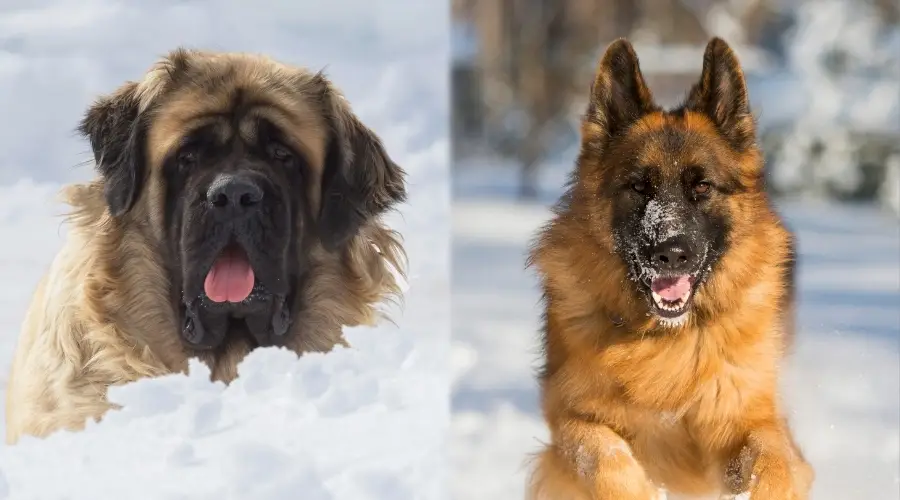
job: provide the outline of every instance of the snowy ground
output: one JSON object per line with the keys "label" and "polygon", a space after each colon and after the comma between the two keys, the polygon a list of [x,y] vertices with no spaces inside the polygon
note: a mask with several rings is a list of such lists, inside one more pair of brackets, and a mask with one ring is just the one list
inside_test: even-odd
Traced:
{"label": "snowy ground", "polygon": [[5,388],[9,362],[30,293],[66,233],[53,198],[61,183],[91,176],[90,166],[74,167],[89,158],[88,146],[72,132],[84,109],[98,93],[110,91],[127,79],[139,77],[156,57],[180,44],[207,48],[265,52],[281,60],[323,69],[344,91],[361,118],[382,136],[391,155],[408,170],[410,201],[390,222],[404,234],[411,265],[408,292],[403,309],[392,314],[398,324],[348,332],[353,348],[300,359],[277,349],[258,351],[243,364],[241,379],[227,388],[209,383],[199,366],[191,374],[146,381],[114,390],[110,396],[126,408],[80,434],[59,433],[43,441],[27,439],[11,449],[0,446],[0,499],[168,498],[365,499],[437,499],[446,497],[445,432],[448,426],[449,272],[449,187],[447,181],[447,10],[444,2],[415,0],[366,1],[334,0],[328,2],[156,1],[151,8],[140,3],[111,0],[11,0],[0,6],[0,189],[4,201],[0,206],[0,274],[10,285],[0,291],[0,390]]}
{"label": "snowy ground", "polygon": [[[782,209],[799,236],[800,278],[799,339],[785,379],[785,398],[798,439],[818,472],[812,500],[895,500],[900,497],[900,249],[900,230],[894,217],[867,208],[811,204],[785,203]],[[509,172],[487,164],[454,166],[453,241],[453,329],[454,377],[452,455],[454,471],[453,496],[461,500],[493,500],[499,498],[522,498],[526,459],[548,436],[539,414],[533,371],[537,361],[538,296],[532,274],[523,270],[525,244],[537,227],[549,216],[545,206],[510,203],[516,182]],[[545,204],[555,200],[566,164],[547,171]]]}

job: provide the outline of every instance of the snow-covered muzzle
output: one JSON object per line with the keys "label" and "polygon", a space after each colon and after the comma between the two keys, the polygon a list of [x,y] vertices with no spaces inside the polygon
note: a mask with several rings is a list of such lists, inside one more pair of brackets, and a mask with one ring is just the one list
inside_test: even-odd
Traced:
{"label": "snow-covered muzzle", "polygon": [[724,245],[723,231],[726,226],[722,219],[704,213],[685,200],[655,198],[648,201],[641,210],[620,218],[615,222],[614,233],[617,250],[627,266],[630,279],[647,302],[649,313],[656,317],[663,326],[679,326],[688,320],[695,295],[712,270],[713,265]]}

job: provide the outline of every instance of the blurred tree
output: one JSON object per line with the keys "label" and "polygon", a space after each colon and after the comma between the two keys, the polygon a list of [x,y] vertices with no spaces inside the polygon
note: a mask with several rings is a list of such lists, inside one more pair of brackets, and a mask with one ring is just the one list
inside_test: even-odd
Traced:
{"label": "blurred tree", "polygon": [[499,131],[489,139],[517,161],[520,167],[520,194],[524,199],[536,196],[538,166],[547,153],[560,125],[572,116],[573,96],[581,97],[590,82],[581,78],[586,62],[592,60],[601,38],[611,39],[626,35],[637,18],[637,10],[631,0],[598,1],[594,0],[499,0],[478,2],[475,6],[474,22],[479,25],[479,65],[483,73],[485,98],[489,103],[487,122],[489,129]]}
{"label": "blurred tree", "polygon": [[679,0],[454,0],[452,10],[453,18],[474,24],[478,43],[477,65],[481,80],[479,87],[483,101],[484,124],[487,142],[502,154],[512,158],[519,164],[521,197],[533,198],[537,191],[538,167],[552,148],[561,128],[571,125],[572,119],[580,114],[596,60],[605,45],[619,37],[627,37],[642,27],[663,43],[703,43],[707,36],[695,13]]}
{"label": "blurred tree", "polygon": [[[676,100],[696,77],[697,68],[681,65],[670,53],[683,60],[682,54],[700,51],[711,35],[723,36],[736,47],[763,49],[779,65],[786,65],[790,52],[785,34],[795,26],[797,5],[820,0],[791,1],[777,0],[451,0],[454,20],[470,24],[477,49],[466,70],[453,73],[465,76],[466,89],[454,89],[454,113],[477,115],[477,119],[458,120],[456,126],[466,128],[466,138],[475,138],[491,150],[516,161],[519,167],[521,197],[534,197],[537,191],[539,167],[559,146],[560,130],[572,132],[577,118],[582,112],[596,61],[606,44],[618,37],[628,37],[643,47],[648,59],[642,62],[648,82],[661,102]],[[895,0],[848,0],[876,6],[879,17],[886,26],[895,26],[900,18],[900,4]]]}

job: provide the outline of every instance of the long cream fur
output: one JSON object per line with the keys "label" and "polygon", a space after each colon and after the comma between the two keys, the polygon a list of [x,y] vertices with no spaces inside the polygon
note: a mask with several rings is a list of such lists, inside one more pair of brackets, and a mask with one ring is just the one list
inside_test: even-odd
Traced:
{"label": "long cream fur", "polygon": [[[107,387],[144,378],[186,371],[189,355],[178,338],[179,324],[169,300],[169,280],[164,271],[160,250],[163,181],[156,161],[151,161],[150,176],[134,209],[122,218],[111,217],[103,198],[103,179],[64,188],[63,200],[71,206],[68,238],[37,286],[25,316],[10,373],[6,406],[6,443],[15,444],[24,434],[42,437],[61,429],[80,430],[89,418],[98,420],[114,406],[107,399]],[[328,253],[319,245],[312,250],[312,271],[301,291],[304,307],[294,319],[294,333],[287,347],[298,353],[327,350],[344,343],[342,326],[373,325],[380,315],[376,304],[400,296],[395,273],[405,273],[405,257],[398,235],[375,218],[367,222],[341,254]],[[295,83],[305,75],[258,56],[198,53],[188,54],[211,72],[230,69],[236,86],[292,78]],[[238,364],[251,349],[246,343],[232,342],[222,355],[202,354],[198,356],[211,367],[213,379],[228,382],[236,377]],[[321,122],[316,113],[349,113],[349,109],[322,109],[299,95],[270,97],[281,99],[284,116],[300,121]],[[159,70],[157,64],[143,82],[125,84],[145,100],[158,95],[169,72]],[[201,112],[216,99],[193,99],[183,93],[176,99],[181,111],[189,101]],[[172,108],[163,106],[153,121],[165,122],[171,130]],[[325,147],[314,137],[297,138],[309,148]],[[154,141],[171,140],[163,133],[150,134]],[[162,145],[151,142],[149,156]]]}

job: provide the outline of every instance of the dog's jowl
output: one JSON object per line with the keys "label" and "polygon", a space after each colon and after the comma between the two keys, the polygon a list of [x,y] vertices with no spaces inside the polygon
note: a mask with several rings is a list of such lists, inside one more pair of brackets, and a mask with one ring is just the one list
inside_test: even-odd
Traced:
{"label": "dog's jowl", "polygon": [[534,499],[652,500],[662,488],[671,494],[704,497],[749,492],[754,500],[806,500],[814,474],[793,439],[778,398],[779,371],[792,337],[794,239],[771,206],[763,183],[763,164],[741,67],[733,51],[719,38],[706,45],[701,76],[679,108],[666,110],[657,105],[644,81],[635,52],[625,39],[611,44],[599,64],[582,127],[581,149],[569,189],[555,207],[555,216],[538,235],[529,260],[539,273],[544,299],[544,362],[540,376],[543,410],[553,439],[536,459],[529,489]]}
{"label": "dog's jowl", "polygon": [[359,120],[335,86],[324,75],[250,54],[176,50],[152,66],[142,78],[98,99],[88,110],[79,127],[93,149],[98,177],[91,182],[66,187],[63,197],[71,207],[69,237],[35,292],[18,342],[7,393],[7,441],[13,443],[23,434],[44,436],[58,429],[81,429],[88,418],[100,418],[110,407],[105,395],[107,386],[186,369],[189,357],[196,356],[209,365],[214,379],[228,382],[235,377],[238,363],[255,347],[281,345],[296,352],[326,351],[343,342],[342,327],[373,323],[379,316],[376,304],[401,292],[391,269],[404,270],[404,253],[397,235],[383,224],[380,216],[405,198],[404,171],[390,159],[376,134]]}

